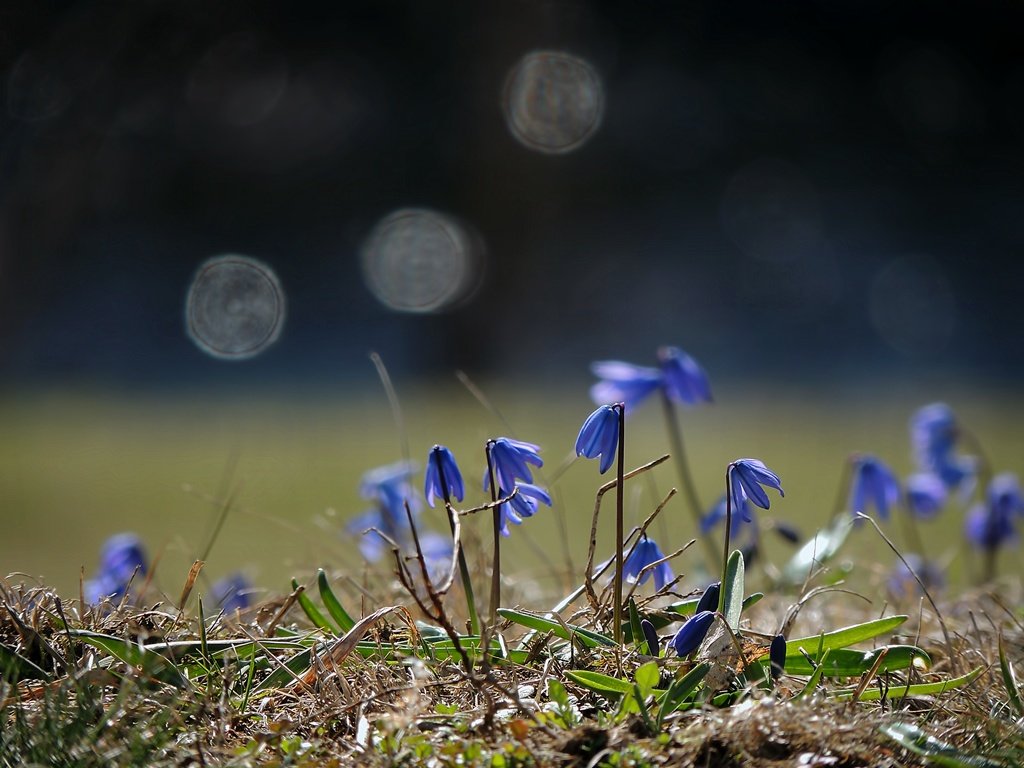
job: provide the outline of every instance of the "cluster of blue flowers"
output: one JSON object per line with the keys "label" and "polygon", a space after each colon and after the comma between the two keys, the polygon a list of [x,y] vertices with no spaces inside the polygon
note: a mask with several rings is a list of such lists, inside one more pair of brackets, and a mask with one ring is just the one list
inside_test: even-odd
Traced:
{"label": "cluster of blue flowers", "polygon": [[697,361],[681,349],[674,347],[662,347],[658,352],[659,367],[644,367],[621,361],[599,361],[592,364],[592,371],[601,380],[591,387],[591,397],[596,404],[623,403],[628,412],[659,390],[671,401],[686,406],[690,406],[713,400],[707,375]]}
{"label": "cluster of blue flowers", "polygon": [[[112,601],[131,598],[129,591],[135,592],[140,589],[149,571],[148,561],[142,541],[136,534],[127,532],[114,535],[107,539],[101,548],[99,569],[95,575],[84,583],[83,590],[86,603],[96,606],[106,600]],[[214,607],[230,614],[237,610],[245,610],[250,606],[252,587],[244,575],[236,572],[227,576],[213,584],[211,591]]]}

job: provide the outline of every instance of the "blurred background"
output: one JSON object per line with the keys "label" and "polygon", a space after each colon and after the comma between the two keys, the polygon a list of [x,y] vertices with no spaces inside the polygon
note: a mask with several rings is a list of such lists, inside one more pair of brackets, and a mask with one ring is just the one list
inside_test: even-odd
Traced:
{"label": "blurred background", "polygon": [[[725,461],[756,454],[792,480],[791,513],[812,527],[834,495],[843,457],[855,449],[878,451],[902,472],[911,468],[905,421],[917,404],[947,399],[994,449],[996,469],[1024,469],[1024,448],[1007,426],[1020,418],[1024,125],[1024,65],[1017,40],[1024,9],[1010,2],[930,6],[851,3],[350,2],[327,8],[272,2],[147,2],[16,3],[0,12],[0,363],[4,435],[0,440],[0,572],[24,571],[70,591],[108,533],[136,529],[173,564],[166,579],[174,584],[208,537],[217,500],[238,487],[237,506],[212,554],[211,570],[242,567],[274,590],[296,569],[358,557],[350,540],[323,535],[361,509],[355,484],[362,470],[399,458],[402,445],[367,353],[378,351],[396,378],[415,458],[437,440],[475,452],[485,437],[514,430],[523,439],[552,438],[551,463],[558,466],[587,411],[588,362],[613,357],[650,365],[658,344],[683,346],[709,371],[719,405],[692,416],[695,470],[710,505]],[[589,514],[597,469],[571,467],[562,514]],[[481,406],[453,376],[458,368],[480,383],[502,416]],[[665,450],[656,417],[637,414],[650,427],[637,462]],[[956,538],[959,520],[934,537]]]}

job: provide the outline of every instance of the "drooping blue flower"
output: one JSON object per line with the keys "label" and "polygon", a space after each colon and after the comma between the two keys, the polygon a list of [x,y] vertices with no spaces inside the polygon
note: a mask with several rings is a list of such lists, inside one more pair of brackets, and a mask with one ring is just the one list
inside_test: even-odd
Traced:
{"label": "drooping blue flower", "polygon": [[921,587],[914,575],[918,576],[928,590],[941,589],[945,584],[945,576],[941,567],[931,561],[927,561],[917,554],[907,552],[902,560],[898,560],[890,572],[887,581],[887,587],[890,594],[894,599],[903,600],[914,598],[921,595]]}
{"label": "drooping blue flower", "polygon": [[1001,473],[990,482],[985,502],[977,504],[969,511],[965,526],[965,534],[975,547],[986,551],[993,552],[1002,546],[1016,541],[1017,537],[1015,518],[1024,512],[1024,500],[1017,477],[1011,473]]}
{"label": "drooping blue flower", "polygon": [[227,614],[245,610],[251,605],[251,593],[252,587],[247,578],[241,572],[235,572],[217,581],[211,589],[215,607]]}
{"label": "drooping blue flower", "polygon": [[[732,511],[732,522],[730,534],[730,538],[738,540],[740,535],[747,526],[754,523],[754,517],[746,496],[738,504],[734,504]],[[727,497],[723,494],[713,507],[700,519],[700,534],[706,535],[727,517]],[[756,530],[756,523],[752,526]]]}
{"label": "drooping blue flower", "polygon": [[913,414],[910,423],[911,440],[915,459],[921,471],[935,474],[950,488],[959,488],[963,485],[973,485],[973,479],[977,472],[977,461],[974,457],[957,455],[956,448],[959,432],[955,416],[951,408],[946,403],[934,403],[921,408]]}
{"label": "drooping blue flower", "polygon": [[784,496],[779,477],[769,469],[760,460],[749,458],[735,460],[730,464],[728,472],[732,497],[732,511],[742,509],[744,502],[748,499],[754,504],[766,510],[770,508],[770,501],[763,487],[769,487],[778,491],[780,496]]}
{"label": "drooping blue flower", "polygon": [[141,539],[133,533],[121,533],[107,539],[101,549],[100,566],[96,576],[85,583],[84,588],[86,601],[93,604],[105,598],[120,598],[125,594],[131,581],[137,574],[144,577],[147,572],[147,560]]}
{"label": "drooping blue flower", "polygon": [[[358,489],[362,497],[373,502],[374,506],[352,519],[345,528],[348,532],[358,536],[373,527],[395,542],[400,548],[405,549],[411,542],[406,504],[415,519],[422,503],[412,489],[410,479],[415,470],[415,465],[405,460],[370,470],[363,475]],[[391,547],[378,534],[370,533],[360,537],[360,551],[366,559],[372,561],[379,560]]]}
{"label": "drooping blue flower", "polygon": [[715,613],[711,611],[704,611],[694,615],[687,620],[678,631],[671,642],[674,649],[679,656],[685,656],[696,650],[702,643],[715,619]]}
{"label": "drooping blue flower", "polygon": [[436,497],[443,499],[447,496],[461,502],[464,497],[464,485],[462,475],[456,463],[452,452],[445,446],[435,445],[428,456],[425,473],[424,492],[428,504],[433,508]]}
{"label": "drooping blue flower", "polygon": [[549,493],[541,487],[530,483],[518,482],[515,487],[517,491],[514,495],[509,491],[499,488],[499,498],[504,498],[511,495],[511,500],[501,505],[501,525],[500,530],[503,536],[510,536],[509,522],[519,526],[524,518],[532,517],[542,503],[550,507],[552,503]]}
{"label": "drooping blue flower", "polygon": [[908,477],[904,482],[906,504],[908,509],[914,516],[926,519],[935,517],[941,510],[946,501],[947,495],[947,488],[945,483],[936,475],[932,473],[917,473]]}
{"label": "drooping blue flower", "polygon": [[677,347],[666,346],[658,350],[659,368],[640,366],[621,361],[599,361],[591,365],[592,372],[601,380],[592,386],[590,394],[595,403],[623,402],[627,412],[641,403],[660,388],[670,400],[686,405],[693,405],[703,402],[711,402],[712,398],[707,375],[695,359]]}
{"label": "drooping blue flower", "polygon": [[625,559],[623,566],[623,575],[629,583],[637,583],[641,586],[647,582],[653,573],[656,592],[660,590],[674,579],[673,571],[667,562],[661,562],[656,566],[645,571],[643,570],[650,564],[660,560],[665,556],[654,540],[644,535]]}
{"label": "drooping blue flower", "polygon": [[580,431],[575,444],[576,455],[592,459],[601,456],[599,470],[602,475],[611,466],[616,456],[619,434],[619,408],[625,407],[620,403],[616,405],[602,405],[592,412],[585,421]]}
{"label": "drooping blue flower", "polygon": [[620,361],[600,361],[592,364],[591,370],[601,380],[591,387],[590,394],[593,401],[597,404],[623,402],[628,412],[641,403],[661,386],[663,381],[662,372],[656,368],[639,366]]}
{"label": "drooping blue flower", "polygon": [[[539,445],[502,437],[489,442],[488,448],[498,488],[510,491],[522,480],[526,483],[534,483],[530,465],[541,468],[543,462],[539,455]],[[488,472],[484,477],[484,489],[490,490],[490,478]]]}
{"label": "drooping blue flower", "polygon": [[853,514],[858,512],[866,514],[871,507],[875,508],[881,518],[888,519],[890,510],[898,501],[900,493],[898,480],[893,472],[875,457],[868,455],[859,455],[853,458],[853,472],[850,493],[850,509]]}
{"label": "drooping blue flower", "polygon": [[427,531],[419,535],[420,548],[431,580],[436,583],[442,581],[448,574],[452,562],[453,544],[451,537],[431,531]]}
{"label": "drooping blue flower", "polygon": [[668,397],[673,401],[686,405],[694,405],[704,402],[712,402],[712,396],[707,375],[695,359],[677,347],[666,346],[657,350],[662,376],[662,384]]}

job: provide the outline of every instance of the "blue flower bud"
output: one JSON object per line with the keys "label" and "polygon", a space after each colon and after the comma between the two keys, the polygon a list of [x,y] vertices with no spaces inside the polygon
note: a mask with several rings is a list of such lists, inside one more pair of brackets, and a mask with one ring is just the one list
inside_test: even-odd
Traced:
{"label": "blue flower bud", "polygon": [[784,671],[787,648],[786,638],[781,634],[774,637],[770,645],[769,655],[771,667],[771,677],[773,681],[777,681]]}
{"label": "blue flower bud", "polygon": [[679,656],[685,656],[696,650],[703,641],[715,619],[715,613],[711,611],[704,611],[694,615],[681,627],[672,640],[672,645]]}
{"label": "blue flower bud", "polygon": [[660,655],[660,642],[654,626],[648,619],[641,619],[641,628],[643,632],[650,655],[656,657]]}
{"label": "blue flower bud", "polygon": [[708,611],[716,611],[719,603],[721,582],[716,581],[708,586],[698,602],[696,609],[696,613],[700,613]]}

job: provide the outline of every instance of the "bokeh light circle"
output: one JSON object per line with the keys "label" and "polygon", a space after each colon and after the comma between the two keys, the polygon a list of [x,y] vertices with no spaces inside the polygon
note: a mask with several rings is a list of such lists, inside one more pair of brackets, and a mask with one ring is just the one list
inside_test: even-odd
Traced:
{"label": "bokeh light circle", "polygon": [[200,349],[218,359],[241,360],[260,354],[276,341],[282,330],[286,312],[284,292],[277,277],[268,266],[252,258],[231,254],[211,258],[199,267],[189,288],[186,303],[186,327],[188,335]]}
{"label": "bokeh light circle", "polygon": [[602,120],[604,107],[604,95],[602,81],[592,66],[582,59],[560,51],[534,51],[525,55],[510,72],[505,85],[504,105],[507,124],[514,137],[529,149],[550,154],[564,154],[579,148],[596,132]]}
{"label": "bokeh light circle", "polygon": [[363,244],[362,263],[365,281],[369,289],[382,304],[396,311],[419,313],[435,312],[451,306],[466,298],[478,282],[480,245],[477,238],[453,217],[428,209],[408,208],[395,211],[379,221]]}

